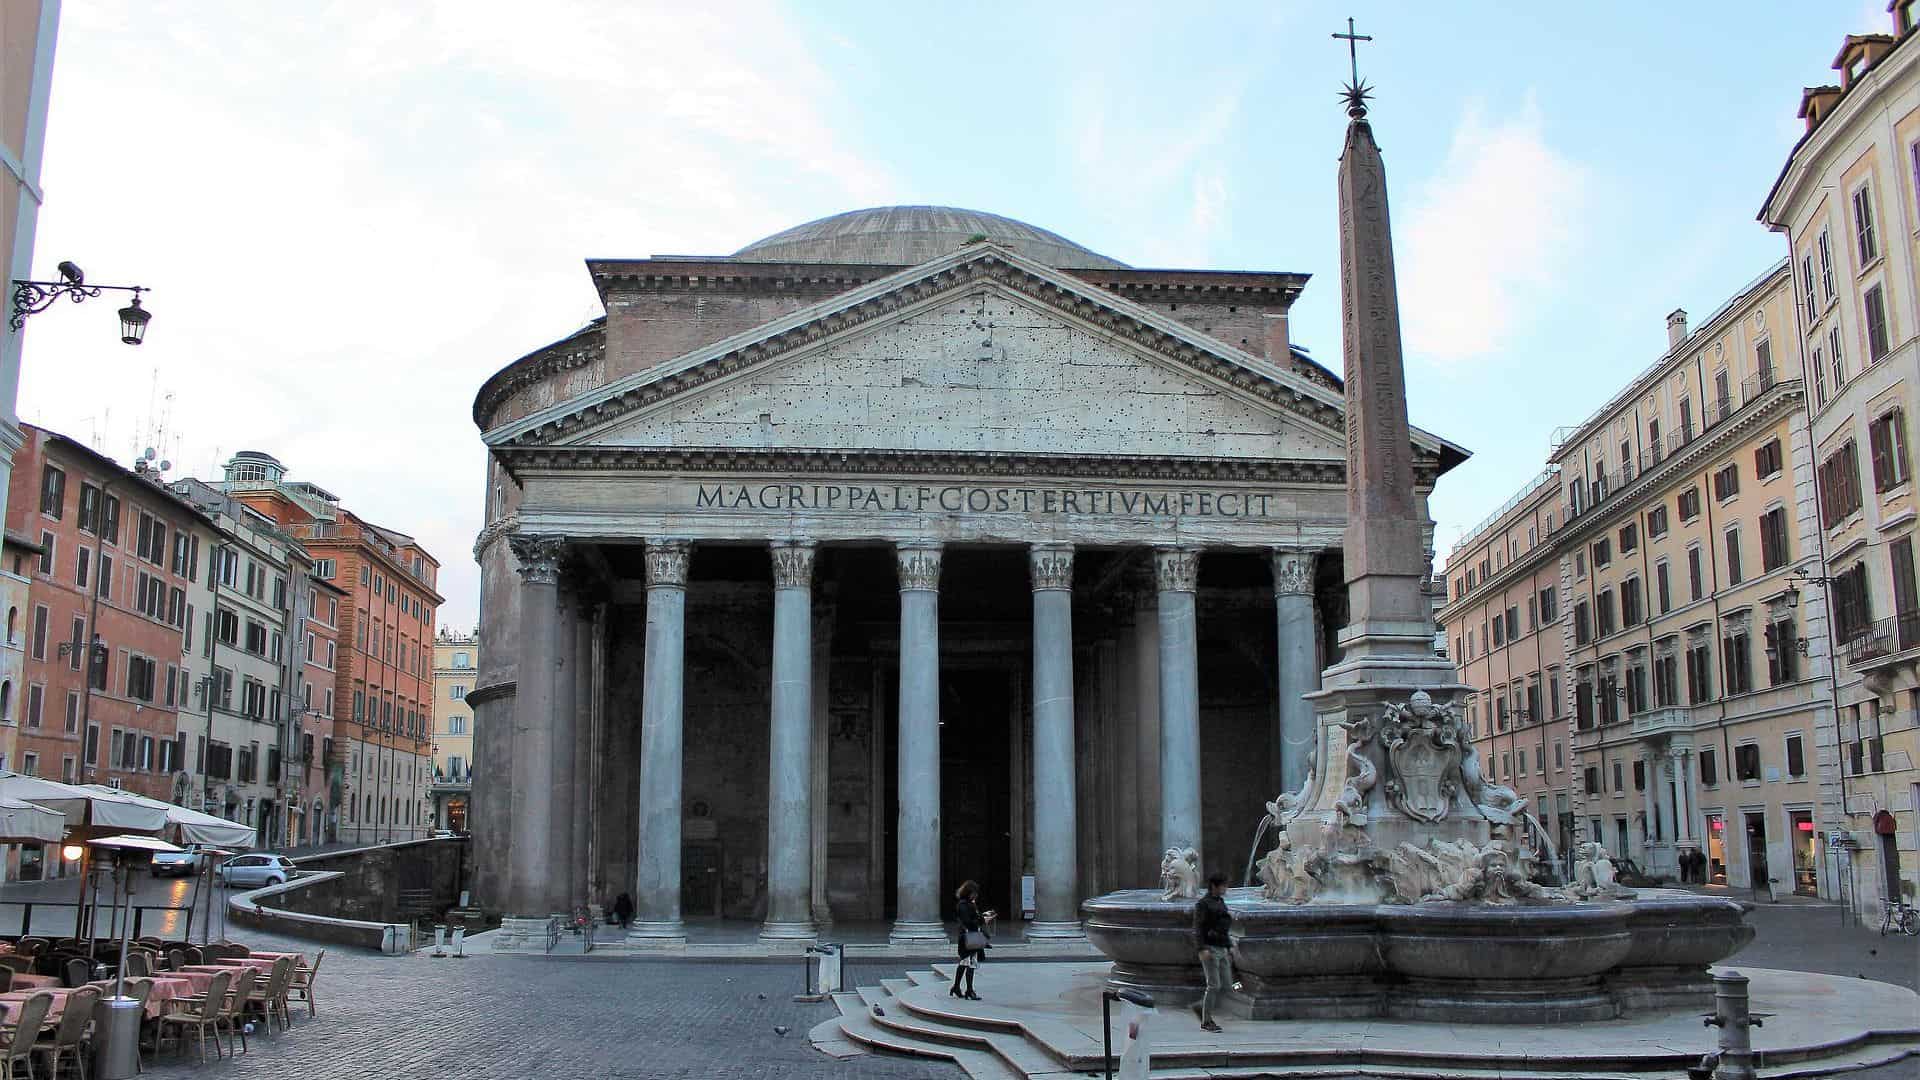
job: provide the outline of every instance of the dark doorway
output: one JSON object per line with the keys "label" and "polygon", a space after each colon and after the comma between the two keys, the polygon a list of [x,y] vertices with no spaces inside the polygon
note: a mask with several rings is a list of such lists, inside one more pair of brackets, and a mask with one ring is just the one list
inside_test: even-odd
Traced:
{"label": "dark doorway", "polygon": [[1745,815],[1745,828],[1749,867],[1749,888],[1758,891],[1769,889],[1769,876],[1766,826],[1764,812],[1750,812]]}
{"label": "dark doorway", "polygon": [[1009,782],[1011,770],[1009,721],[1012,714],[1012,680],[1006,670],[976,669],[942,672],[941,713],[941,909],[944,917],[952,918],[957,888],[968,878],[980,883],[983,908],[1000,912],[1006,926],[1016,920],[1019,909],[1009,876],[1011,840]]}

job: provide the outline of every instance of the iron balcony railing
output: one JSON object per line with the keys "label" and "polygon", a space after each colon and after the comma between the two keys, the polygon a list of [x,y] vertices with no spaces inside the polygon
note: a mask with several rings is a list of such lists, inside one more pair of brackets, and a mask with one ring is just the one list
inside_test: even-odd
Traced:
{"label": "iron balcony railing", "polygon": [[1920,610],[1884,618],[1868,625],[1846,641],[1845,647],[1848,664],[1855,666],[1866,664],[1891,655],[1920,647]]}
{"label": "iron balcony railing", "polygon": [[1779,381],[1771,370],[1765,370],[1728,389],[1727,393],[1708,400],[1704,405],[1701,425],[1697,431],[1690,421],[1664,438],[1664,447],[1658,443],[1642,450],[1615,470],[1597,473],[1590,478],[1590,497],[1574,516],[1590,512],[1606,502],[1609,497],[1625,490],[1636,478],[1678,453],[1686,446],[1754,402],[1777,385]]}

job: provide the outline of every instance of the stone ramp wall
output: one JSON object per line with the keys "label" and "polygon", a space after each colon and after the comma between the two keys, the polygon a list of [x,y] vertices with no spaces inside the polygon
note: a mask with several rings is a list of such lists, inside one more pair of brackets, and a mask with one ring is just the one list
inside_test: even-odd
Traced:
{"label": "stone ramp wall", "polygon": [[417,947],[417,916],[439,917],[458,903],[466,870],[466,838],[438,838],[325,853],[292,860],[301,875],[288,883],[229,896],[229,915],[233,922],[291,936],[396,953]]}

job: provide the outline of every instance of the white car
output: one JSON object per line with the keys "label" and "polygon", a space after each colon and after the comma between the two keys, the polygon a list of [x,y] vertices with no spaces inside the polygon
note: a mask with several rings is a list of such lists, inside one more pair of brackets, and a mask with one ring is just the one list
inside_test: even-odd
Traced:
{"label": "white car", "polygon": [[222,882],[230,886],[260,886],[281,884],[295,876],[296,871],[292,863],[284,856],[276,854],[245,854],[230,858],[218,868],[217,872]]}
{"label": "white car", "polygon": [[179,876],[187,876],[197,874],[204,865],[206,856],[194,847],[190,846],[183,850],[175,852],[156,852],[152,857],[150,872],[154,877]]}

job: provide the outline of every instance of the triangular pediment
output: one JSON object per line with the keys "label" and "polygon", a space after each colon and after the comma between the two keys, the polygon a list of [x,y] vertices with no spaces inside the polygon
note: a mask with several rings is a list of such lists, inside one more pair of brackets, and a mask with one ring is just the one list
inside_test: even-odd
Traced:
{"label": "triangular pediment", "polygon": [[[1122,298],[992,245],[980,243],[506,424],[486,436],[496,450],[577,447],[738,450],[895,450],[1032,455],[1099,455],[1341,462],[1346,454],[1340,395]],[[1443,444],[1420,433],[1415,451],[1436,459]]]}

